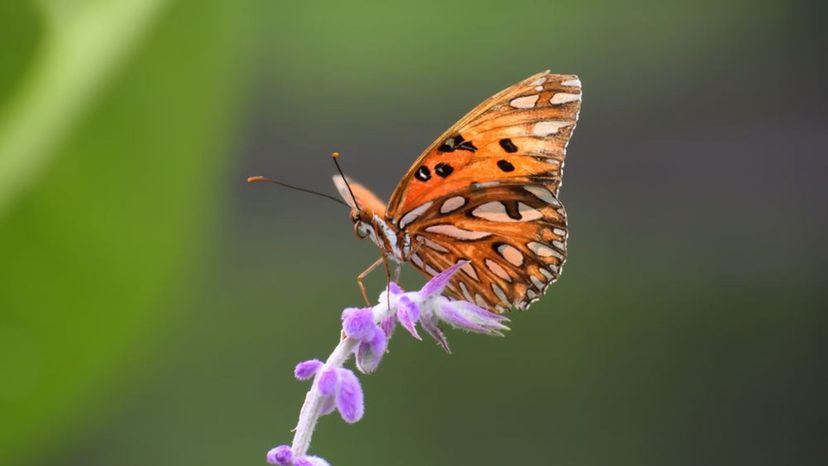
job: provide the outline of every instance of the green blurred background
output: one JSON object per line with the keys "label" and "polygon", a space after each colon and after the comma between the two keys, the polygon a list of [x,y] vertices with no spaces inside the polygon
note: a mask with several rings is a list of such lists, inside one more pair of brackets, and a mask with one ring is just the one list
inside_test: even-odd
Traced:
{"label": "green blurred background", "polygon": [[[311,450],[338,465],[731,465],[828,464],[825,346],[828,138],[825,9],[822,2],[714,1],[307,2],[188,0],[14,0],[0,2],[0,465],[262,465],[267,448],[289,440],[307,386],[292,379],[292,367],[298,360],[325,356],[336,342],[339,311],[360,301],[353,277],[375,258],[375,248],[353,238],[346,210],[332,203],[298,193],[243,183],[246,175],[269,175],[332,193],[330,151],[340,150],[347,170],[386,197],[423,147],[470,108],[499,89],[543,69],[579,74],[584,84],[585,103],[569,155],[563,197],[571,217],[570,260],[563,278],[531,312],[513,315],[512,331],[505,340],[451,332],[453,356],[399,333],[378,373],[362,378],[367,404],[365,419],[352,427],[333,417],[323,419]],[[422,281],[410,272],[405,280],[412,288]],[[370,282],[375,293],[383,283],[381,275]]]}

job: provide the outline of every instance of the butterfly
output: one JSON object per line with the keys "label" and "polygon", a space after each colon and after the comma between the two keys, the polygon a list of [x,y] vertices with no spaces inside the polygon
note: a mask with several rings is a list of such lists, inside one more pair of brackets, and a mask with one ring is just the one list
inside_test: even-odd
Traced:
{"label": "butterfly", "polygon": [[382,251],[381,257],[358,277],[357,281],[368,303],[363,280],[375,268],[390,260],[399,265],[409,263],[429,278],[463,260],[465,264],[449,283],[445,295],[472,302],[493,312],[501,313],[511,309],[526,309],[546,292],[548,286],[559,278],[566,258],[568,233],[566,212],[558,197],[567,147],[577,123],[581,104],[581,82],[577,76],[553,74],[546,71],[520,81],[484,101],[448,129],[424,151],[400,181],[387,205],[367,188],[340,175],[333,178],[342,199],[351,207],[351,219],[358,237],[371,239]]}

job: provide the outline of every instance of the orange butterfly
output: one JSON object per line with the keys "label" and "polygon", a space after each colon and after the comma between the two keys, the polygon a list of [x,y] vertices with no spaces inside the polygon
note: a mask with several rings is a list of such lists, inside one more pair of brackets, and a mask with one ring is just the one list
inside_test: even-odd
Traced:
{"label": "orange butterfly", "polygon": [[558,197],[566,148],[576,125],[581,104],[581,83],[577,76],[551,74],[547,71],[530,77],[492,96],[463,117],[427,148],[408,171],[393,193],[388,206],[369,190],[340,176],[333,177],[339,193],[352,209],[351,215],[356,234],[361,238],[369,238],[380,247],[383,256],[357,277],[363,296],[368,300],[363,281],[368,273],[389,259],[399,264],[409,262],[426,275],[433,276],[459,261],[469,261],[452,279],[447,291],[450,296],[471,301],[493,312],[503,312],[511,308],[525,309],[543,295],[550,284],[559,278],[565,260],[568,234],[566,213]]}

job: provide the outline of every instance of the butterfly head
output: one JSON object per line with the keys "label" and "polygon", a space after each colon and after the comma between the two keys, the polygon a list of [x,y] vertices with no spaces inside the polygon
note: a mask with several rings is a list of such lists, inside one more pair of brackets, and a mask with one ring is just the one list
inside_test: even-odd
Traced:
{"label": "butterfly head", "polygon": [[391,258],[402,259],[401,247],[398,243],[400,238],[398,230],[386,221],[386,205],[369,190],[363,186],[337,174],[333,179],[342,199],[351,207],[350,218],[354,226],[354,232],[359,239],[369,239]]}
{"label": "butterfly head", "polygon": [[351,211],[351,219],[353,223],[356,236],[360,239],[364,239],[370,237],[376,230],[371,213],[353,208]]}

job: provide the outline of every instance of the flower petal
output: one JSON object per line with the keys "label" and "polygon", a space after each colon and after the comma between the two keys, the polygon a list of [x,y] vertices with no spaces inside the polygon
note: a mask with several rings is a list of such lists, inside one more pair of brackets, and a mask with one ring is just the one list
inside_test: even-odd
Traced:
{"label": "flower petal", "polygon": [[445,336],[437,324],[436,319],[432,318],[427,318],[424,316],[420,319],[420,323],[425,331],[448,353],[451,353],[447,340]]}
{"label": "flower petal", "polygon": [[363,342],[358,346],[356,354],[356,364],[358,369],[365,374],[373,372],[379,364],[387,349],[388,340],[381,328],[375,332],[374,338],[368,342]]}
{"label": "flower petal", "polygon": [[402,288],[395,282],[394,283],[393,281],[388,284],[388,288],[392,296],[401,294],[404,292]]}
{"label": "flower petal", "polygon": [[423,300],[431,297],[433,296],[441,294],[449,283],[451,278],[460,268],[468,263],[468,261],[459,261],[435,276],[423,286],[419,293]]}
{"label": "flower petal", "polygon": [[354,373],[347,369],[341,368],[337,369],[339,381],[339,385],[336,395],[336,401],[337,407],[343,419],[349,423],[354,423],[360,420],[364,413],[364,395],[358,379]]}
{"label": "flower petal", "polygon": [[509,318],[505,315],[492,312],[482,308],[468,301],[457,300],[452,302],[456,306],[460,307],[465,312],[470,314],[474,317],[486,320],[493,320],[499,322],[509,321]]}
{"label": "flower petal", "polygon": [[419,340],[422,340],[416,329],[416,323],[420,317],[420,310],[416,303],[407,296],[405,295],[400,296],[397,313],[397,317],[402,327],[406,329],[413,337]]}
{"label": "flower petal", "polygon": [[390,340],[392,336],[395,329],[397,320],[393,314],[380,322],[379,326],[385,335],[388,340]]}
{"label": "flower petal", "polygon": [[322,367],[323,363],[319,360],[314,359],[312,360],[304,361],[299,363],[296,367],[294,373],[295,377],[299,380],[307,380],[313,377],[318,371]]}
{"label": "flower petal", "polygon": [[502,320],[499,315],[486,311],[486,314],[479,314],[476,310],[464,305],[469,303],[458,301],[451,301],[447,300],[436,307],[437,317],[441,320],[456,328],[479,333],[491,335],[502,336],[501,330],[508,330],[508,328],[500,322]]}
{"label": "flower petal", "polygon": [[481,333],[486,333],[487,329],[469,320],[460,313],[454,306],[449,303],[445,303],[439,307],[440,310],[437,315],[443,321],[455,328]]}
{"label": "flower petal", "polygon": [[373,339],[374,334],[378,327],[374,321],[374,316],[371,308],[354,309],[346,309],[343,313],[343,330],[346,336],[362,341]]}
{"label": "flower petal", "polygon": [[293,454],[290,446],[286,445],[281,445],[269,450],[266,456],[267,462],[273,465],[284,466],[289,466],[293,465]]}
{"label": "flower petal", "polygon": [[324,416],[329,414],[333,412],[336,408],[336,404],[334,396],[329,396],[323,398],[320,408],[320,414]]}
{"label": "flower petal", "polygon": [[331,396],[335,394],[338,381],[338,374],[336,369],[331,368],[322,372],[318,380],[318,388],[320,393],[324,396]]}

